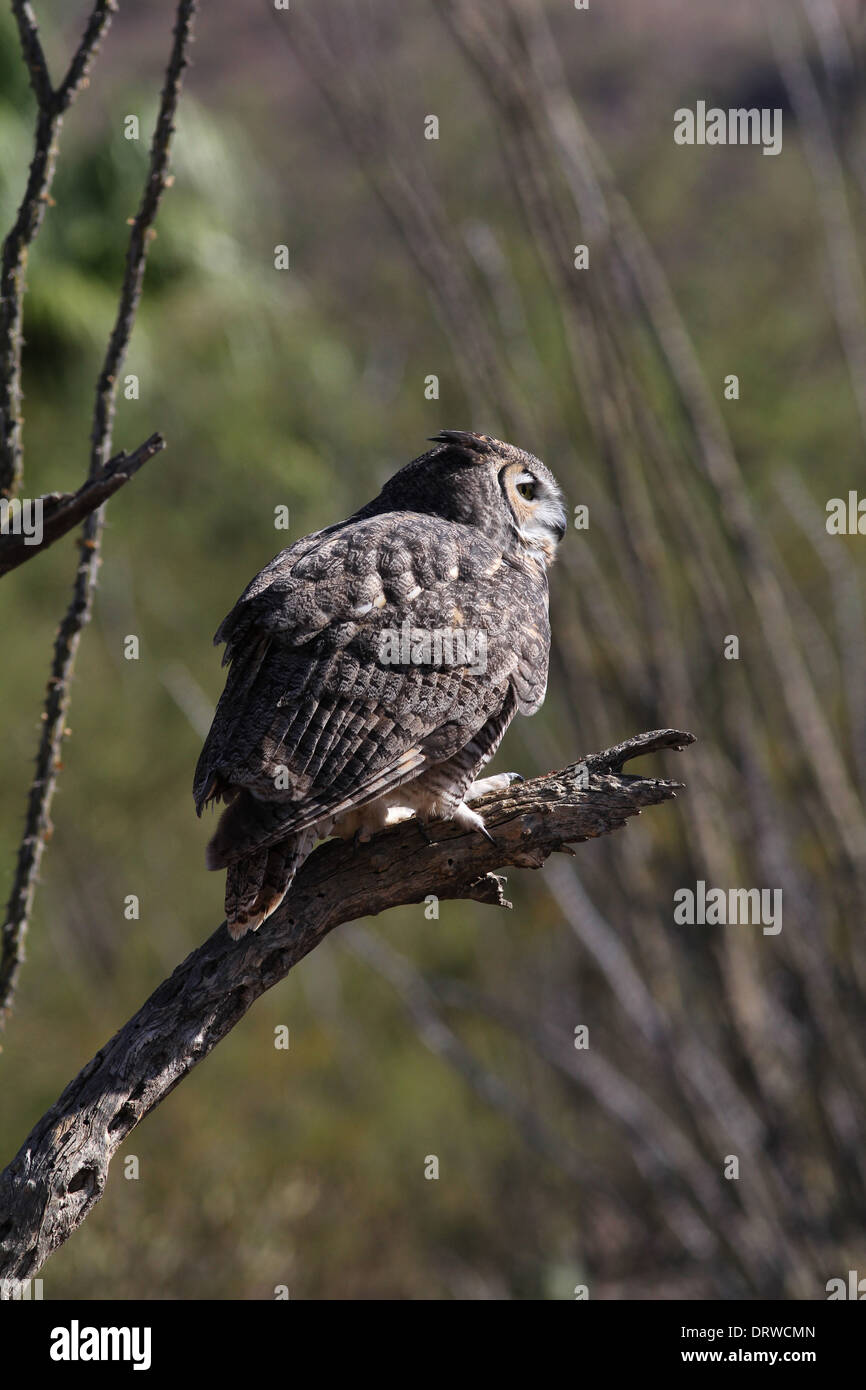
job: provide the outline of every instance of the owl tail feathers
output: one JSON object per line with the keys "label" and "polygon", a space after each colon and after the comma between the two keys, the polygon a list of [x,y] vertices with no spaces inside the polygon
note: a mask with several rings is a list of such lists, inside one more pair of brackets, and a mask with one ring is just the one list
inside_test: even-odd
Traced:
{"label": "owl tail feathers", "polygon": [[233,799],[222,813],[215,832],[207,847],[206,862],[209,869],[218,870],[253,856],[285,838],[280,826],[286,821],[291,810],[285,803],[261,801],[243,790]]}
{"label": "owl tail feathers", "polygon": [[309,853],[316,837],[306,832],[289,838],[276,845],[260,850],[229,866],[227,872],[225,902],[226,922],[230,935],[237,940],[249,931],[255,931],[279,906],[291,885],[298,868]]}

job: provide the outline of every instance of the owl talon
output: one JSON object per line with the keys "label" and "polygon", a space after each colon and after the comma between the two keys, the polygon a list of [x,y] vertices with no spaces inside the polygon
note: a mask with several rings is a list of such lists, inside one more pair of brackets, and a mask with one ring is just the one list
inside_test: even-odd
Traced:
{"label": "owl talon", "polygon": [[467,806],[465,800],[459,804],[454,813],[453,818],[456,823],[467,830],[475,830],[481,832],[492,844],[497,842],[487,829],[482,816]]}
{"label": "owl talon", "polygon": [[470,803],[490,793],[506,791],[515,782],[524,780],[522,774],[515,772],[508,772],[481,779],[472,783],[467,790],[464,796],[464,802]]}

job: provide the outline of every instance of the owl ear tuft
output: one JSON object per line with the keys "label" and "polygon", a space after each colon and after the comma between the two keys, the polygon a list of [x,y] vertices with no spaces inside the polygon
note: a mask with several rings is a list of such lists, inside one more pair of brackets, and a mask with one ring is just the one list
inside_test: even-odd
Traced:
{"label": "owl ear tuft", "polygon": [[473,432],[454,430],[444,430],[431,437],[431,442],[442,443],[458,447],[468,452],[480,455],[486,455],[492,452],[491,445],[487,437]]}

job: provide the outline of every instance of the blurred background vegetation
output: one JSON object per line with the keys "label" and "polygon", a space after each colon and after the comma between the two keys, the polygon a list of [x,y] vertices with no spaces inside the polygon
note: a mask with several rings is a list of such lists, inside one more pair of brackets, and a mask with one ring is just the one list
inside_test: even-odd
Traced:
{"label": "blurred background vegetation", "polygon": [[[284,543],[273,508],[289,505],[292,539],[350,513],[443,426],[496,432],[544,457],[591,525],[568,535],[550,585],[555,646],[545,710],[513,726],[495,766],[544,771],[648,727],[690,728],[700,742],[678,758],[640,766],[688,782],[677,802],[537,873],[512,874],[513,913],[447,902],[434,922],[418,906],[333,935],[265,998],[124,1146],[101,1204],[44,1271],[46,1298],[270,1298],[281,1283],[297,1298],[571,1298],[580,1283],[596,1298],[823,1298],[826,1280],[866,1268],[863,1038],[866,736],[863,537],[828,537],[825,502],[863,484],[866,325],[860,260],[865,190],[862,8],[851,0],[724,4],[614,0],[584,12],[543,0],[442,0],[421,9],[386,0],[324,0],[288,11],[204,0],[180,114],[172,168],[126,370],[140,376],[140,399],[118,401],[115,450],[161,429],[170,444],[109,506],[100,589],[78,661],[63,768],[15,1012],[1,1041],[0,1158],[4,1163],[77,1069],[221,918],[223,875],[207,875],[189,782],[222,678],[210,635],[249,579]],[[170,40],[172,3],[122,6],[64,131],[52,205],[28,262],[24,496],[76,487],[86,472],[94,384],[110,325]],[[76,552],[69,537],[3,582],[1,887],[11,884],[54,629],[67,605]],[[30,159],[34,107],[12,22],[0,17],[0,227],[11,226]],[[672,113],[697,101],[784,109],[784,152],[675,146]],[[784,930],[674,925],[673,892],[696,883],[784,889]],[[78,39],[89,5],[45,0],[37,8],[55,73]],[[124,661],[123,638],[140,636],[141,660]],[[126,115],[140,115],[141,141],[123,138]],[[277,244],[290,247],[291,270],[273,269]],[[140,896],[141,920],[124,919],[126,895]],[[740,660],[723,659],[726,635],[739,635]],[[590,246],[590,270],[573,268],[578,243]],[[424,1180],[426,1155],[439,1157],[439,1181]],[[290,1050],[273,1047],[278,1024],[290,1027]],[[439,141],[423,138],[428,114],[439,116]],[[589,1026],[590,1049],[573,1048],[577,1025]],[[128,1153],[140,1158],[139,1180],[123,1177]]]}

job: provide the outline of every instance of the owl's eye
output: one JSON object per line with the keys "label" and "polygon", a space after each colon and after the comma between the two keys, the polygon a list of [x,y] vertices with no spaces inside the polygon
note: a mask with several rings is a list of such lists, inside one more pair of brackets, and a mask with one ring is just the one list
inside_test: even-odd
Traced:
{"label": "owl's eye", "polygon": [[516,490],[525,500],[533,500],[536,492],[536,485],[534,481],[521,481],[516,484]]}

